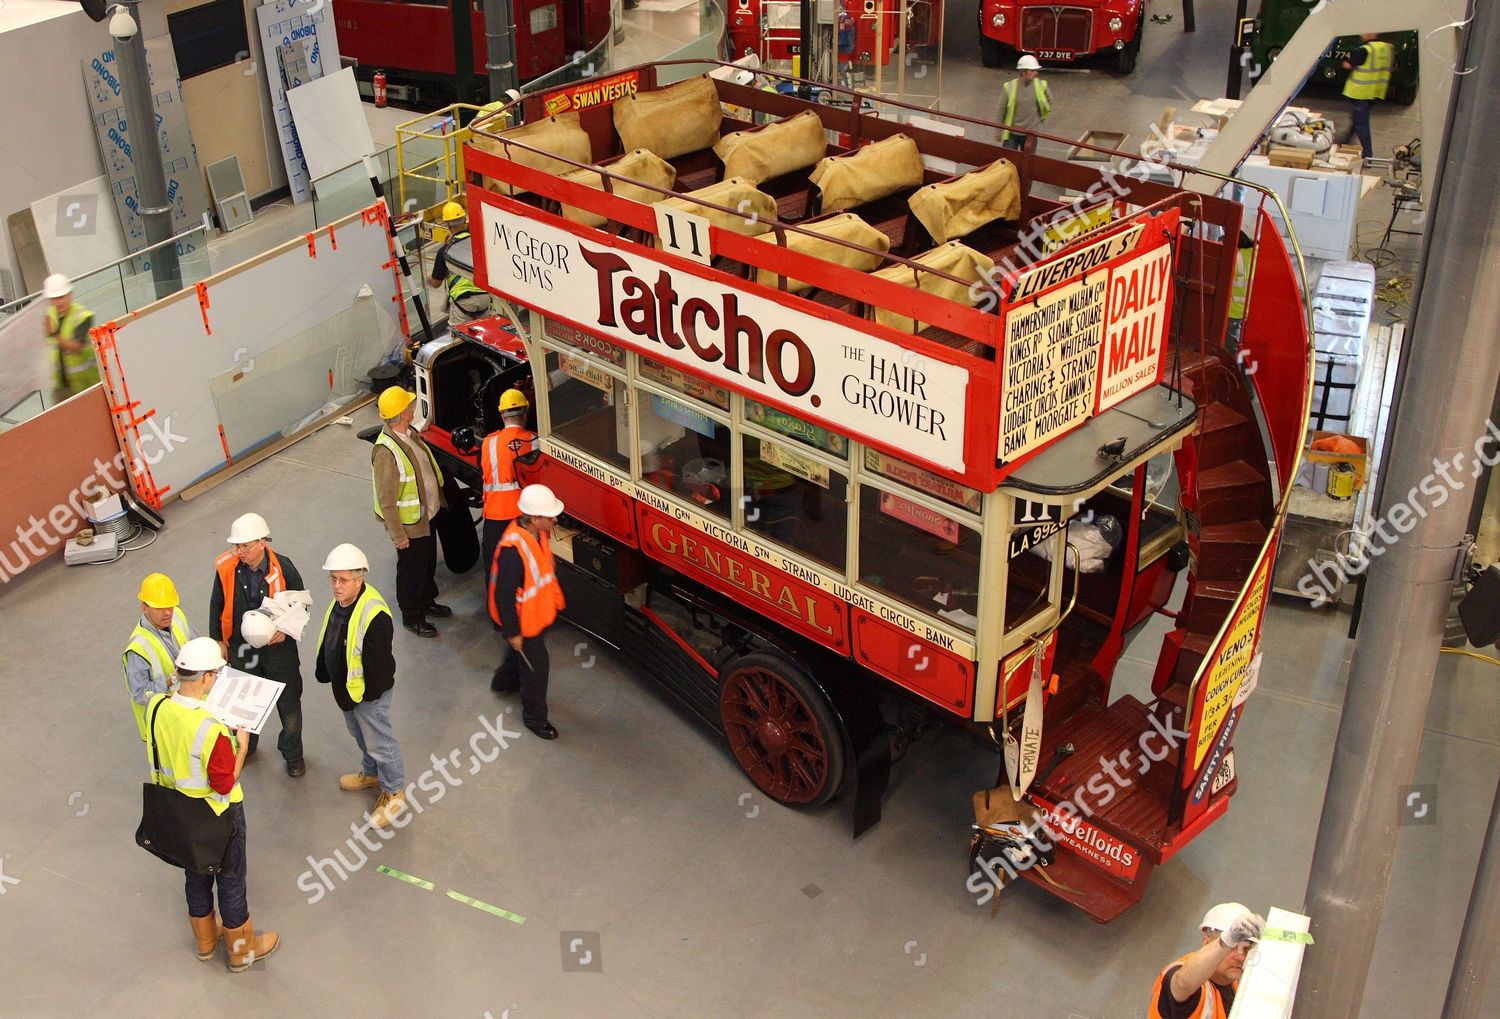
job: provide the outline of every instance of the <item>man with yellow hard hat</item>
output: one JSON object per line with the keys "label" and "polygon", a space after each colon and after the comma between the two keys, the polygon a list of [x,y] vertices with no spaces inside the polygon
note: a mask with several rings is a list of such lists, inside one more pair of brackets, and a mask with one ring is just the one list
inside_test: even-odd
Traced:
{"label": "man with yellow hard hat", "polygon": [[141,617],[130,636],[122,657],[128,692],[141,738],[146,740],[145,707],[154,695],[168,693],[176,672],[174,663],[182,646],[197,636],[180,607],[178,594],[171,579],[160,573],[152,573],[143,579],[138,595],[141,606]]}
{"label": "man with yellow hard hat", "polygon": [[472,279],[454,270],[448,263],[447,254],[455,243],[470,237],[464,207],[455,201],[449,201],[443,207],[441,214],[444,226],[449,230],[450,236],[437,253],[428,283],[431,287],[446,287],[449,304],[449,324],[460,324],[491,315],[491,295],[476,285]]}
{"label": "man with yellow hard hat", "polygon": [[394,385],[379,395],[378,411],[384,422],[372,452],[372,475],[375,515],[381,519],[397,551],[396,596],[404,627],[419,636],[432,638],[438,632],[426,617],[451,617],[452,609],[435,601],[439,593],[435,579],[437,549],[433,520],[445,506],[442,493],[443,476],[432,452],[411,428],[416,394]]}
{"label": "man with yellow hard hat", "polygon": [[483,499],[482,560],[486,579],[492,569],[496,547],[508,527],[520,515],[518,506],[521,489],[515,466],[517,461],[530,465],[540,456],[536,444],[537,436],[525,427],[530,405],[522,390],[511,388],[501,395],[498,406],[502,422],[502,428],[485,436],[480,453]]}

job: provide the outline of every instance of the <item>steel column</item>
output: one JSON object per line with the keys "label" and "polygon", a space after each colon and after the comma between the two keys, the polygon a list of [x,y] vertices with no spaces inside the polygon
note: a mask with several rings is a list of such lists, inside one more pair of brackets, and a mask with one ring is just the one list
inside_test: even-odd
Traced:
{"label": "steel column", "polygon": [[[175,243],[167,243],[174,235],[171,208],[168,196],[147,62],[139,0],[120,0],[138,27],[129,40],[114,39],[116,61],[120,74],[121,95],[125,110],[127,135],[131,144],[132,167],[136,186],[137,212],[142,221],[148,246],[162,245],[149,253],[155,294],[159,299],[182,289],[181,269]],[[174,81],[162,87],[177,87]]]}

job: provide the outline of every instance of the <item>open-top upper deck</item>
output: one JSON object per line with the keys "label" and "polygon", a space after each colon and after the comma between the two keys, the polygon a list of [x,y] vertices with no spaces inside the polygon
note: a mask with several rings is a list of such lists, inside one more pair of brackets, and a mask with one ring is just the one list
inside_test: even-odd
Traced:
{"label": "open-top upper deck", "polygon": [[[1172,343],[1219,342],[1234,261],[1222,240],[1239,231],[1239,204],[1117,172],[1059,161],[998,146],[994,124],[914,110],[820,87],[822,103],[705,76],[656,88],[674,65],[650,65],[611,76],[613,99],[584,105],[573,94],[526,96],[523,127],[492,130],[481,121],[466,152],[476,280],[484,287],[584,331],[653,356],[988,492],[1059,438],[1087,424],[1107,442],[1128,433],[1132,452],[1149,448],[1192,424],[1193,406],[1161,396]],[[1081,463],[1075,478],[1056,464],[1023,487],[1058,496],[1085,487],[1098,472]],[[1120,403],[1148,398],[1175,413],[1133,414]]]}

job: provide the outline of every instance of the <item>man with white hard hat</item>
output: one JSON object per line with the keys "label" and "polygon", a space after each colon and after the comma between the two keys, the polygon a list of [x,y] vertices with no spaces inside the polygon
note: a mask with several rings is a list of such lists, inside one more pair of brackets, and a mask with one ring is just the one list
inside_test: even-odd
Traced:
{"label": "man with white hard hat", "polygon": [[411,818],[406,813],[404,762],[389,718],[396,670],[392,646],[394,630],[389,607],[379,592],[365,582],[369,566],[367,557],[358,547],[346,543],[333,548],[322,567],[329,575],[334,600],[326,611],[319,636],[314,675],[319,682],[330,684],[338,707],[343,711],[346,726],[361,751],[361,770],[342,776],[338,784],[344,791],[381,790],[369,821],[375,827],[405,827]]}
{"label": "man with white hard hat", "polygon": [[385,425],[375,439],[372,462],[375,515],[381,520],[397,552],[396,575],[396,597],[404,628],[421,637],[435,637],[438,631],[426,617],[451,617],[452,609],[435,601],[439,593],[435,579],[437,548],[434,520],[446,505],[442,493],[443,475],[431,450],[413,429],[415,394],[396,385],[383,390],[378,400],[378,412]]}
{"label": "man with white hard hat", "polygon": [[[1041,65],[1033,55],[1025,54],[1017,62],[1018,78],[1007,81],[1003,87],[999,119],[1008,128],[1030,131],[1038,129],[1051,113],[1050,87],[1040,77]],[[1029,136],[1005,129],[1001,134],[1002,145],[1017,150],[1025,150]]]}
{"label": "man with white hard hat", "polygon": [[1229,1015],[1249,950],[1264,934],[1265,920],[1240,903],[1228,902],[1214,906],[1206,913],[1200,926],[1201,946],[1164,968],[1153,987],[1147,1019],[1223,1019]]}
{"label": "man with white hard hat", "polygon": [[548,720],[547,691],[550,663],[544,637],[565,603],[556,575],[554,559],[550,546],[550,534],[564,506],[547,485],[527,485],[521,492],[518,505],[519,515],[501,538],[492,569],[488,604],[492,620],[500,627],[505,644],[502,662],[491,678],[491,689],[499,693],[520,690],[524,725],[537,736],[547,740],[557,739],[558,731]]}
{"label": "man with white hard hat", "polygon": [[[242,972],[271,953],[280,942],[277,933],[268,930],[256,937],[246,898],[246,826],[240,777],[248,752],[248,732],[238,728],[233,734],[204,704],[226,662],[215,639],[196,637],[183,645],[175,660],[179,689],[172,695],[154,694],[147,707],[147,757],[153,768],[153,780],[191,798],[204,799],[218,816],[229,814],[232,832],[221,871],[211,875],[185,871],[185,892],[199,960],[210,961],[222,937],[231,972]],[[220,915],[213,915],[216,891]]]}
{"label": "man with white hard hat", "polygon": [[59,402],[100,382],[100,374],[89,332],[93,323],[93,313],[73,299],[73,287],[67,276],[55,273],[46,277],[43,284],[43,297],[50,302],[44,316],[46,338],[56,349],[57,384],[53,401]]}
{"label": "man with white hard hat", "polygon": [[[231,548],[216,558],[209,610],[209,636],[216,641],[233,669],[285,684],[276,706],[282,729],[277,744],[289,776],[301,777],[306,771],[302,740],[303,719],[301,701],[303,689],[298,645],[283,632],[275,630],[263,644],[257,634],[248,634],[243,630],[245,614],[255,615],[265,599],[285,591],[301,591],[307,588],[292,560],[271,548],[269,525],[259,513],[245,513],[233,520],[227,540]],[[249,753],[255,753],[258,735],[250,734]],[[252,627],[263,625],[252,617]]]}
{"label": "man with white hard hat", "polygon": [[145,707],[154,695],[169,693],[175,674],[175,660],[182,647],[197,635],[180,606],[179,596],[171,579],[162,573],[153,573],[144,578],[138,593],[141,615],[121,657],[129,694],[141,739],[146,739]]}

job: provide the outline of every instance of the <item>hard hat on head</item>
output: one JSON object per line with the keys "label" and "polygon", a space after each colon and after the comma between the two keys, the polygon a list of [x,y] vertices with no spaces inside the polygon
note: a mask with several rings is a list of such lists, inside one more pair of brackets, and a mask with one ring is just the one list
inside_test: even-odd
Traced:
{"label": "hard hat on head", "polygon": [[241,515],[233,521],[227,541],[231,544],[241,544],[269,537],[270,531],[267,523],[263,517],[253,512]]}
{"label": "hard hat on head", "polygon": [[155,609],[176,608],[180,603],[178,594],[172,580],[162,573],[152,573],[143,579],[139,593],[139,600],[148,606]]}
{"label": "hard hat on head", "polygon": [[503,413],[529,408],[529,402],[524,393],[518,389],[512,388],[505,391],[501,396],[499,402],[499,410]]}
{"label": "hard hat on head", "polygon": [[43,297],[50,299],[63,297],[72,293],[72,283],[66,275],[59,273],[47,275],[43,283]]}
{"label": "hard hat on head", "polygon": [[1041,66],[1037,58],[1029,54],[1025,54],[1020,57],[1017,63],[1017,71],[1039,71]]}
{"label": "hard hat on head", "polygon": [[208,637],[201,637],[190,640],[182,646],[175,660],[176,667],[180,670],[197,673],[212,671],[223,668],[227,664],[221,652],[217,641]]}
{"label": "hard hat on head", "polygon": [[322,567],[324,571],[335,571],[368,570],[369,566],[368,560],[364,552],[355,545],[348,543],[344,543],[335,547],[328,555]]}
{"label": "hard hat on head", "polygon": [[455,201],[448,201],[443,206],[441,212],[442,221],[449,222],[464,218],[466,214],[464,207],[459,203]]}
{"label": "hard hat on head", "polygon": [[255,648],[262,648],[267,646],[276,632],[276,625],[268,616],[261,612],[252,610],[244,613],[241,619],[240,631],[243,638],[249,645]]}
{"label": "hard hat on head", "polygon": [[1207,911],[1200,926],[1201,930],[1205,932],[1213,931],[1220,932],[1228,930],[1240,916],[1250,912],[1249,907],[1237,902],[1229,902],[1216,905]]}
{"label": "hard hat on head", "polygon": [[519,499],[519,512],[527,516],[558,517],[564,510],[564,505],[547,485],[531,484],[522,489]]}
{"label": "hard hat on head", "polygon": [[417,395],[396,385],[383,390],[378,400],[378,413],[383,420],[393,420],[415,401]]}

